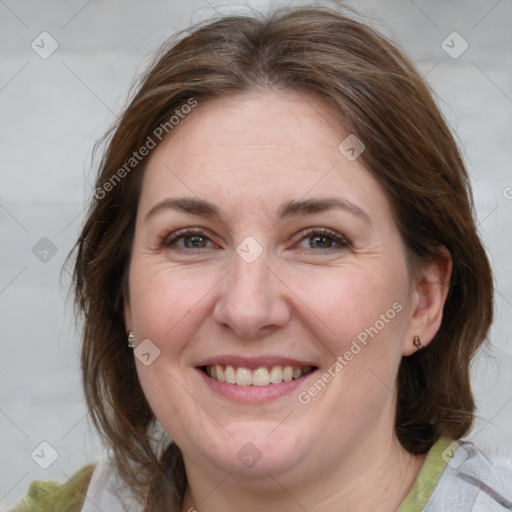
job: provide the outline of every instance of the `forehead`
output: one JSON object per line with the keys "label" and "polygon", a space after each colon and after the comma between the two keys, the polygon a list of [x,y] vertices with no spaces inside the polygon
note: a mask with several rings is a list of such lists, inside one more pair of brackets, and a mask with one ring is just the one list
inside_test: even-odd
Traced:
{"label": "forehead", "polygon": [[286,91],[271,91],[209,101],[199,105],[175,127],[168,138],[154,150],[146,168],[141,198],[141,208],[147,210],[156,202],[168,196],[193,195],[204,198],[219,198],[237,208],[253,204],[267,209],[274,203],[311,195],[317,196],[338,194],[355,203],[365,203],[370,198],[377,209],[389,210],[389,205],[379,184],[358,159],[351,161],[339,150],[340,143],[350,135],[330,107],[317,97]]}

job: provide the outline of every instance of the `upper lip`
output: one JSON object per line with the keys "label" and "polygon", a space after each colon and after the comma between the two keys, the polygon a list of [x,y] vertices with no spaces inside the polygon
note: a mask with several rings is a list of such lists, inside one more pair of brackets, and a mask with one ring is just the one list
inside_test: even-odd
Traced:
{"label": "upper lip", "polygon": [[250,369],[255,369],[264,367],[281,366],[304,367],[316,367],[316,365],[310,361],[277,356],[260,356],[252,358],[235,355],[220,355],[204,359],[196,365],[198,367],[220,365],[229,365],[235,367],[242,367]]}

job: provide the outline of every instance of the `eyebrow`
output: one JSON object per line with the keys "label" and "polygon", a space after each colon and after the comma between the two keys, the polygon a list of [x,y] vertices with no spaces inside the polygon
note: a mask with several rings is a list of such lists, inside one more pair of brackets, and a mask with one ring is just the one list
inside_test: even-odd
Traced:
{"label": "eyebrow", "polygon": [[351,202],[343,198],[331,197],[333,198],[312,199],[308,199],[296,201],[292,200],[281,205],[278,210],[278,215],[281,219],[292,216],[312,214],[336,209],[340,209],[349,213],[353,216],[360,218],[366,223],[371,226],[372,222],[370,217],[363,209]]}
{"label": "eyebrow", "polygon": [[[336,209],[342,210],[362,220],[366,223],[371,226],[372,222],[370,217],[363,209],[351,202],[345,199],[334,197],[329,198],[293,200],[284,203],[278,208],[277,212],[279,219],[289,218],[289,217],[310,215]],[[212,218],[217,218],[222,220],[224,218],[223,211],[213,204],[205,200],[197,198],[178,197],[176,198],[167,198],[154,205],[145,216],[144,221],[164,211],[171,210]]]}
{"label": "eyebrow", "polygon": [[166,210],[173,210],[196,215],[211,217],[222,219],[223,215],[221,210],[210,202],[201,199],[195,198],[177,197],[179,198],[167,198],[154,205],[145,216],[144,221]]}

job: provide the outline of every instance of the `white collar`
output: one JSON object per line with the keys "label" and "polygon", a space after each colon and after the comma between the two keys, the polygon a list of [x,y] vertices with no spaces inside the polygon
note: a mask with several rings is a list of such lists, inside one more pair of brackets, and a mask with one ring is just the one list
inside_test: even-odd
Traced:
{"label": "white collar", "polygon": [[143,512],[143,507],[133,497],[114,470],[111,464],[107,461],[97,463],[89,484],[86,497],[81,512],[100,512],[104,511],[113,512],[126,512],[127,509],[131,512]]}

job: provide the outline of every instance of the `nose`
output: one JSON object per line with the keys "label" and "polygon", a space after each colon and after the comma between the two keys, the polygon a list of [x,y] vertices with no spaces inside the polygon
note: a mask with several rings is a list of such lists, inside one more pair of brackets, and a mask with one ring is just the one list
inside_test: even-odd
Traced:
{"label": "nose", "polygon": [[286,287],[268,265],[268,261],[264,252],[256,260],[249,263],[235,253],[233,257],[233,265],[231,270],[220,284],[222,288],[214,309],[213,315],[216,322],[231,329],[238,337],[247,339],[263,337],[271,332],[286,325],[290,317],[290,310],[286,298]]}

